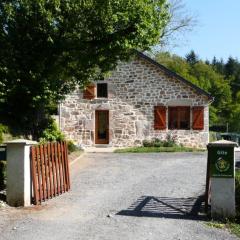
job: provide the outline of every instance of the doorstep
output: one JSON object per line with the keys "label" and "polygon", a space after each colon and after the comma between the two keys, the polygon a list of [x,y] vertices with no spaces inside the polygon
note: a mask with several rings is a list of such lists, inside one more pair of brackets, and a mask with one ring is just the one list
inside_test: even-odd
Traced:
{"label": "doorstep", "polygon": [[117,147],[113,147],[109,145],[105,144],[97,144],[93,147],[87,147],[83,150],[87,153],[105,153],[110,152],[108,153],[114,152],[115,149],[119,149]]}

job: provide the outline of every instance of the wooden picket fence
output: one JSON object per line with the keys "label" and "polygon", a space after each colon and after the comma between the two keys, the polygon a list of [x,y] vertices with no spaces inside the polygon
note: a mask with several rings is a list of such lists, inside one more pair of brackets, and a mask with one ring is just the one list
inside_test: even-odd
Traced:
{"label": "wooden picket fence", "polygon": [[31,172],[33,191],[32,196],[33,204],[37,205],[46,200],[50,199],[70,190],[70,179],[69,170],[68,153],[67,146],[66,142],[55,142],[53,143],[49,143],[42,145],[32,146],[30,150],[31,158]]}

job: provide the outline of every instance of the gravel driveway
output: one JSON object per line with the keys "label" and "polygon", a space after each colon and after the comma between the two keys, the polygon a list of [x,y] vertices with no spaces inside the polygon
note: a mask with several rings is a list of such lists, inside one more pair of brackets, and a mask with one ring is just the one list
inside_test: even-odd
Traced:
{"label": "gravel driveway", "polygon": [[206,153],[163,153],[141,154],[128,154],[99,153],[95,154],[88,154],[82,159],[71,166],[72,188],[71,192],[49,201],[42,206],[37,208],[17,209],[6,208],[0,210],[0,239],[43,240],[51,239],[112,240],[118,239],[129,240],[145,240],[149,239],[166,240],[193,240],[207,240],[211,239],[224,240],[237,238],[223,230],[208,227],[204,222],[204,217],[198,214],[201,198],[204,191],[206,159]]}

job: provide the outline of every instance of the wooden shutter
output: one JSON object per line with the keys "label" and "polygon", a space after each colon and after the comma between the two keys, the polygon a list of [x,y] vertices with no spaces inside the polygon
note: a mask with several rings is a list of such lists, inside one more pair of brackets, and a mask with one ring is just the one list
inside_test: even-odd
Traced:
{"label": "wooden shutter", "polygon": [[192,128],[195,130],[203,130],[204,128],[204,107],[193,107],[192,110]]}
{"label": "wooden shutter", "polygon": [[162,130],[166,129],[166,107],[162,106],[155,106],[154,109],[154,129],[157,130]]}
{"label": "wooden shutter", "polygon": [[83,98],[86,99],[94,99],[95,97],[95,85],[89,85],[85,88],[87,89],[84,89],[83,94]]}

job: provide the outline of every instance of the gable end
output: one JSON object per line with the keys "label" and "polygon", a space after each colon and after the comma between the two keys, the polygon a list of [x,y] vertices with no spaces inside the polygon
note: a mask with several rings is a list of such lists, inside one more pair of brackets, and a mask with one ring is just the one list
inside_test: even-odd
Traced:
{"label": "gable end", "polygon": [[174,77],[192,88],[193,89],[198,93],[202,95],[204,95],[211,101],[215,100],[214,99],[214,97],[209,94],[209,93],[202,89],[197,86],[191,82],[182,77],[164,66],[159,63],[151,58],[142,53],[138,51],[136,51],[138,56],[146,60],[152,64],[154,65],[161,70],[167,75],[171,77]]}

